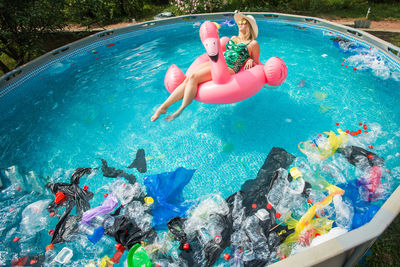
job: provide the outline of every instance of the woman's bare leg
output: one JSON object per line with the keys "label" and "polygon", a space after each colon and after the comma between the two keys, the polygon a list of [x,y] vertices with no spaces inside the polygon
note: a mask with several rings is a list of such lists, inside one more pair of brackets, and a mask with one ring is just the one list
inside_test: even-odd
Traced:
{"label": "woman's bare leg", "polygon": [[[171,94],[159,107],[151,118],[151,122],[157,120],[160,115],[166,113],[167,109],[173,104],[182,99],[184,95],[185,88],[189,79],[187,77]],[[193,71],[196,72],[211,65],[210,64],[209,62],[206,62],[201,64]]]}
{"label": "woman's bare leg", "polygon": [[187,77],[170,95],[159,107],[151,118],[151,121],[153,121],[157,120],[160,115],[166,113],[167,110],[169,106],[170,106],[176,102],[183,98],[184,92],[188,79]]}
{"label": "woman's bare leg", "polygon": [[184,92],[184,94],[181,106],[179,107],[177,111],[170,115],[165,118],[165,120],[170,121],[171,121],[178,117],[181,113],[192,101],[196,96],[197,92],[198,84],[208,81],[212,79],[211,73],[211,69],[210,65],[209,65],[195,71],[189,78],[186,85]]}

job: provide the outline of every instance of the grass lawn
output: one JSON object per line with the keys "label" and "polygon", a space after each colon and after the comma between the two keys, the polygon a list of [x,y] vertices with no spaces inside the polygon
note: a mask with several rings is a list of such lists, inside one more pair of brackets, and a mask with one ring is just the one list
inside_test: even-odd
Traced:
{"label": "grass lawn", "polygon": [[377,240],[373,245],[362,261],[356,266],[360,267],[381,266],[383,267],[390,266],[399,266],[400,252],[400,243],[399,245],[400,237],[400,214]]}

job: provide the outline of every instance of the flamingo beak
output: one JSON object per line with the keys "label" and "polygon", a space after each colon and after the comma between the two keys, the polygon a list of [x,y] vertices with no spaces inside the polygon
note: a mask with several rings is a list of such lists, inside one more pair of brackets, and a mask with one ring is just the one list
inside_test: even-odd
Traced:
{"label": "flamingo beak", "polygon": [[209,38],[205,40],[204,40],[203,44],[206,50],[207,54],[213,62],[217,62],[218,61],[219,51],[219,40],[216,38]]}

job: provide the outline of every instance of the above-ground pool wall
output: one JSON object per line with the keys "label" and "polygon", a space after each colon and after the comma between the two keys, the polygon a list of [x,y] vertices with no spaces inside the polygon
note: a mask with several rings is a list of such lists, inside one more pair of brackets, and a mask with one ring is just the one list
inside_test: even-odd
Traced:
{"label": "above-ground pool wall", "polygon": [[359,261],[363,255],[396,217],[400,211],[400,205],[398,204],[400,200],[400,185],[380,209],[370,222],[352,231],[314,247],[309,248],[299,253],[269,266],[277,267],[284,266],[321,266],[319,267],[355,266]]}
{"label": "above-ground pool wall", "polygon": [[[385,203],[371,221],[365,225],[348,233],[314,247],[305,250],[284,260],[277,262],[271,266],[354,266],[362,256],[366,252],[376,239],[387,227],[400,212],[400,186]],[[129,26],[123,28],[107,30],[66,45],[50,52],[0,77],[0,98],[15,88],[20,84],[38,72],[44,70],[54,62],[61,61],[67,56],[71,56],[81,52],[80,48],[88,47],[92,44],[97,45],[102,43],[106,44],[115,39],[119,35],[141,29],[146,29],[179,22],[210,19],[211,20],[232,19],[234,13],[219,13],[183,16],[154,21],[150,21]],[[389,59],[397,65],[400,65],[400,48],[379,39],[365,32],[317,18],[290,15],[275,13],[245,13],[251,14],[257,19],[264,19],[300,23],[306,26],[324,28],[342,34],[351,39],[355,39],[378,49],[381,53],[385,53]]]}

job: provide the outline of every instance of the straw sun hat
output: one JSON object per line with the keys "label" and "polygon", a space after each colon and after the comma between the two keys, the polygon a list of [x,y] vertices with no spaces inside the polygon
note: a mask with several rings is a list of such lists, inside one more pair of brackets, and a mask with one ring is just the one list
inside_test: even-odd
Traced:
{"label": "straw sun hat", "polygon": [[234,19],[236,22],[237,23],[243,19],[247,20],[250,24],[255,34],[255,39],[258,35],[258,27],[254,18],[252,15],[247,15],[247,16],[241,13],[237,13],[234,15]]}

